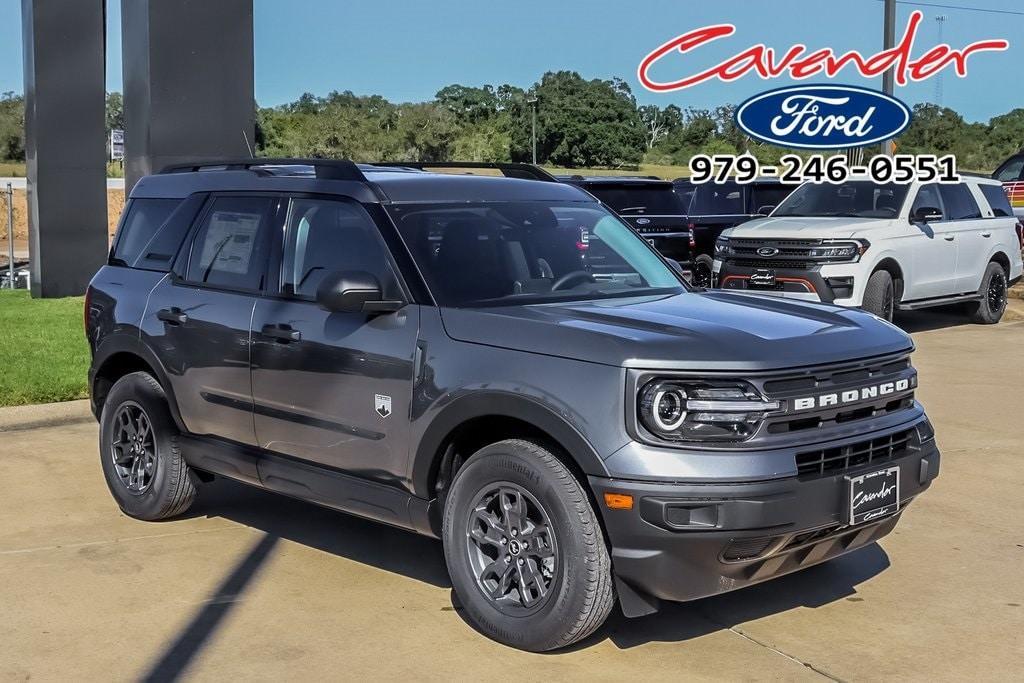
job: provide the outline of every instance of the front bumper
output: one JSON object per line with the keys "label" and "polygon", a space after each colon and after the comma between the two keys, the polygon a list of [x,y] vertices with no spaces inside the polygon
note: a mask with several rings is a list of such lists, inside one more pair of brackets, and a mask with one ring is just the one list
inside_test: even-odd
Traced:
{"label": "front bumper", "polygon": [[[938,474],[940,454],[933,439],[910,450],[905,456],[879,464],[864,465],[837,473],[809,478],[793,477],[748,483],[708,484],[655,483],[593,477],[588,479],[600,505],[606,492],[632,494],[635,505],[629,510],[600,509],[612,548],[613,568],[624,614],[636,617],[655,611],[659,600],[688,601],[751,585],[825,561],[880,539],[892,530],[906,505],[926,489]],[[900,467],[900,511],[891,516],[855,526],[847,525],[847,477],[893,466]]]}
{"label": "front bumper", "polygon": [[716,261],[716,282],[720,288],[780,296],[790,298],[849,306],[860,306],[862,284],[857,263],[820,265],[809,268],[766,267],[775,273],[775,285],[768,287],[757,286],[752,278],[761,268],[733,263]]}

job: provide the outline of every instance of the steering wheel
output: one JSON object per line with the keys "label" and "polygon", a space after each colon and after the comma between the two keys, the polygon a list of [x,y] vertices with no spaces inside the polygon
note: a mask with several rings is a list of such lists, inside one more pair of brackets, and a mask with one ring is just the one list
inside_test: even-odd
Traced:
{"label": "steering wheel", "polygon": [[571,282],[574,286],[578,282],[586,281],[587,282],[596,282],[596,278],[589,272],[581,270],[575,270],[567,273],[557,279],[551,286],[551,291],[558,291],[568,287]]}

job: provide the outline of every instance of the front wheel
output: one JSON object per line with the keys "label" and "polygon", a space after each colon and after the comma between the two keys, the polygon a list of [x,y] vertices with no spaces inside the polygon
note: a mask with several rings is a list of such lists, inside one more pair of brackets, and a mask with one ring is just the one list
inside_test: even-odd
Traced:
{"label": "front wheel", "polygon": [[862,309],[872,313],[883,319],[892,322],[895,308],[895,289],[894,282],[890,273],[881,269],[872,274],[867,282],[863,298]]}
{"label": "front wheel", "polygon": [[995,324],[999,322],[1007,306],[1008,287],[1006,273],[998,263],[990,262],[985,272],[979,293],[981,297],[977,304],[972,304],[971,318],[976,324]]}
{"label": "front wheel", "polygon": [[505,440],[480,449],[457,473],[445,504],[443,530],[444,551],[452,583],[468,621],[481,632],[495,640],[520,649],[539,652],[564,647],[591,634],[605,621],[614,603],[610,560],[596,515],[581,484],[551,452],[537,444],[522,440]]}
{"label": "front wheel", "polygon": [[712,288],[714,283],[713,264],[711,257],[705,254],[701,254],[694,259],[692,273],[692,284],[696,286],[708,289]]}

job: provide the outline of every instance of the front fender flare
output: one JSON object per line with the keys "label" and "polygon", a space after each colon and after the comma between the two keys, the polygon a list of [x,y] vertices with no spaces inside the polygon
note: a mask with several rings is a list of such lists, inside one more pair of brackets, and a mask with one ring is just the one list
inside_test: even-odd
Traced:
{"label": "front fender flare", "polygon": [[463,395],[445,406],[432,420],[416,447],[412,469],[412,485],[414,494],[425,499],[433,498],[435,494],[430,489],[430,483],[439,461],[440,449],[452,432],[460,425],[472,419],[484,417],[506,417],[526,422],[550,436],[572,459],[585,474],[595,476],[608,476],[608,472],[600,455],[574,425],[538,400],[522,395],[496,391],[475,391]]}

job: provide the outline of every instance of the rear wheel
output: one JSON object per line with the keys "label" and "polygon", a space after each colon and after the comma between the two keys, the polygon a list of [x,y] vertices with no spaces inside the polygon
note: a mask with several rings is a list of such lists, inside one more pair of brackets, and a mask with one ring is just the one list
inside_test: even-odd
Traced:
{"label": "rear wheel", "polygon": [[166,396],[158,382],[146,372],[135,372],[122,377],[112,387],[105,400],[100,425],[100,449],[101,465],[109,490],[123,512],[132,517],[152,521],[180,515],[189,508],[197,494],[192,474],[180,452],[178,441],[179,434],[168,408]]}
{"label": "rear wheel", "polygon": [[701,254],[694,259],[692,273],[692,284],[704,288],[712,288],[713,284],[713,261],[709,255]]}
{"label": "rear wheel", "polygon": [[1006,272],[998,263],[990,262],[985,272],[979,293],[982,298],[976,304],[972,304],[971,317],[974,322],[981,324],[994,324],[999,322],[1007,306],[1008,286]]}
{"label": "rear wheel", "polygon": [[867,282],[863,299],[862,308],[874,314],[883,319],[892,322],[895,308],[895,288],[893,279],[889,271],[879,270],[872,274]]}
{"label": "rear wheel", "polygon": [[605,621],[614,603],[610,560],[595,512],[579,482],[551,452],[534,443],[521,440],[506,440],[482,448],[457,472],[445,504],[443,532],[444,549],[452,583],[468,621],[481,632],[498,641],[523,650],[544,651],[564,647],[589,635]]}

